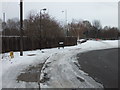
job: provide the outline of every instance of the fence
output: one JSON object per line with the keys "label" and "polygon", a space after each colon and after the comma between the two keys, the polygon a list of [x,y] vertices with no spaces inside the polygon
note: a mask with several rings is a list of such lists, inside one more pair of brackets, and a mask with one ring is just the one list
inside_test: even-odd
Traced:
{"label": "fence", "polygon": [[[51,39],[53,38],[49,38],[41,39],[41,40],[37,38],[33,37],[23,37],[23,49],[24,51],[29,50],[41,49],[39,48],[43,49],[48,48],[54,48],[59,46],[59,42],[64,42],[64,46],[72,46],[77,44],[77,38],[75,37],[67,37],[59,38],[55,38]],[[3,52],[15,51],[19,51],[20,49],[20,37],[2,37],[2,52],[5,53]]]}

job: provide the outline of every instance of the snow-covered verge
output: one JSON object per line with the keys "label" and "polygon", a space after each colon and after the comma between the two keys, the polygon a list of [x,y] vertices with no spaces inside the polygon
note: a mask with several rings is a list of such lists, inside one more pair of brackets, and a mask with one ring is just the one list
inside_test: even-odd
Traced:
{"label": "snow-covered verge", "polygon": [[[2,69],[0,69],[0,76],[3,78],[0,78],[0,83],[2,83],[2,88],[38,88],[38,83],[36,82],[22,82],[24,81],[17,82],[17,76],[21,74],[20,73],[31,65],[34,66],[38,65],[39,63],[43,63],[48,57],[48,59],[45,63],[42,69],[40,77],[41,80],[45,78],[45,74],[50,79],[40,83],[40,86],[43,88],[95,88],[93,87],[98,88],[104,87],[99,83],[98,83],[92,78],[87,75],[88,74],[81,70],[80,70],[79,66],[77,62],[76,55],[79,53],[86,52],[92,50],[104,49],[111,48],[117,48],[118,46],[118,40],[114,40],[98,41],[89,40],[86,42],[81,44],[75,45],[77,46],[66,47],[63,49],[51,48],[53,49],[43,49],[42,51],[38,50],[30,51],[24,51],[24,56],[19,56],[19,52],[14,52],[14,58],[10,60],[9,53],[6,53],[2,54],[2,58],[0,62],[0,66],[2,66]],[[36,54],[32,56],[27,56],[30,54]]]}

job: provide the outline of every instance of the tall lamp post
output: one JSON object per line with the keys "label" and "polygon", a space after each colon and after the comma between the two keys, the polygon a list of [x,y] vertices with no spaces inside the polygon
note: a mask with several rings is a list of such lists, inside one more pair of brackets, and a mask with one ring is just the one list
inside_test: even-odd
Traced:
{"label": "tall lamp post", "polygon": [[42,11],[46,11],[48,9],[44,8],[40,10],[40,50],[41,50],[42,37],[42,33],[41,24],[41,16],[42,12],[41,14]]}
{"label": "tall lamp post", "polygon": [[65,27],[67,31],[66,34],[68,37],[68,32],[67,23],[68,25],[67,20],[67,10],[63,11],[62,10],[62,14],[64,11],[65,14],[65,21],[66,27]]}

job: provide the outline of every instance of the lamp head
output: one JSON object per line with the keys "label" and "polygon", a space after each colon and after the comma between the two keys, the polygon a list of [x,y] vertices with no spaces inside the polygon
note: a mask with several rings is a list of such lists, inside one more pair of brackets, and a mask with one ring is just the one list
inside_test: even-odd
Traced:
{"label": "lamp head", "polygon": [[41,10],[45,11],[48,9],[44,8]]}

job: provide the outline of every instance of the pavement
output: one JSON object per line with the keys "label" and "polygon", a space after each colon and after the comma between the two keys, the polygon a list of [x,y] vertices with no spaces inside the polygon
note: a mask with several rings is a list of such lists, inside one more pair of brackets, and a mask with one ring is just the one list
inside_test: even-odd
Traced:
{"label": "pavement", "polygon": [[90,51],[85,53],[81,53],[77,55],[79,64],[80,64],[82,70],[87,73],[96,81],[102,84],[104,84],[102,85],[106,88],[118,88],[118,48],[113,48],[115,49],[108,49],[100,50]]}

